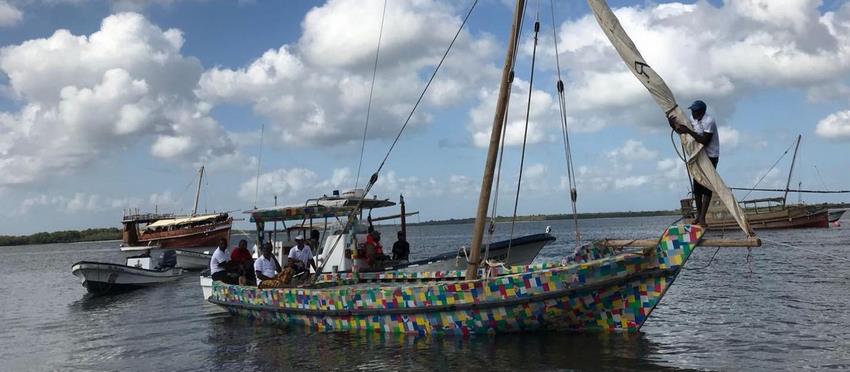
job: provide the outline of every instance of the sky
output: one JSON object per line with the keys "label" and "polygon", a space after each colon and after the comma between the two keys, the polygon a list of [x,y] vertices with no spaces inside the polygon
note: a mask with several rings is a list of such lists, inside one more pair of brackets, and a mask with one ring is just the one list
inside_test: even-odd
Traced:
{"label": "sky", "polygon": [[[0,193],[1,235],[119,225],[124,210],[190,213],[200,166],[206,166],[199,209],[233,212],[239,219],[254,206],[303,203],[306,199],[361,185],[377,169],[473,1],[405,0],[381,0],[281,1],[143,0],[129,1],[43,0],[0,0]],[[789,148],[798,134],[803,135],[791,185],[815,189],[850,189],[850,4],[844,1],[786,0],[685,1],[681,2],[609,1],[646,60],[669,84],[681,105],[702,98],[719,126],[721,156],[718,170],[729,185],[747,188],[763,177],[759,187],[784,187],[791,159]],[[565,86],[565,106],[576,173],[579,212],[675,209],[688,191],[687,174],[675,151],[664,115],[615,53],[583,1],[528,2],[512,93],[497,213],[510,216],[517,188],[524,131],[528,115],[527,143],[518,204],[519,214],[569,213],[570,206],[557,91],[558,67]],[[371,194],[395,200],[403,193],[409,209],[420,211],[419,220],[472,217],[476,207],[512,11],[508,0],[480,0],[389,157]],[[846,195],[802,195],[805,202],[850,201]],[[357,176],[371,90],[372,99],[359,182]],[[535,55],[532,25],[538,16],[541,26]]]}

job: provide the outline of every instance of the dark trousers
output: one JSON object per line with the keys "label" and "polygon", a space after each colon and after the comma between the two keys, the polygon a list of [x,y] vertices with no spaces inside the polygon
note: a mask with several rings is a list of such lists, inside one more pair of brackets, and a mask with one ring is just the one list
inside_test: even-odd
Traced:
{"label": "dark trousers", "polygon": [[238,285],[238,278],[232,274],[228,273],[226,270],[222,270],[211,275],[212,281],[220,281],[224,283],[234,285]]}
{"label": "dark trousers", "polygon": [[[706,195],[711,196],[712,192],[710,189],[699,183],[694,179],[693,182],[693,189],[694,197],[697,198],[702,195]],[[716,158],[708,157],[716,170],[716,168],[719,161],[719,158],[714,157]]]}

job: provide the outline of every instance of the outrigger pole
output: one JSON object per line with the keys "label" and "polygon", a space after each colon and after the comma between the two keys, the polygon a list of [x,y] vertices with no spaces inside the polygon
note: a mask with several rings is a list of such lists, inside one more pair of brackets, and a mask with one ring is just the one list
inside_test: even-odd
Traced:
{"label": "outrigger pole", "polygon": [[192,215],[193,216],[197,215],[197,211],[198,207],[201,188],[203,177],[204,170],[204,166],[201,166],[200,170],[199,171],[199,177],[198,186],[195,199],[194,204]]}
{"label": "outrigger pole", "polygon": [[514,17],[506,55],[496,108],[482,182],[472,239],[466,274],[466,280],[477,279],[481,247],[485,226],[499,147],[507,105],[509,100],[510,85],[512,81],[515,51],[520,31],[520,25],[522,20],[525,2],[524,0],[517,0],[514,13]]}

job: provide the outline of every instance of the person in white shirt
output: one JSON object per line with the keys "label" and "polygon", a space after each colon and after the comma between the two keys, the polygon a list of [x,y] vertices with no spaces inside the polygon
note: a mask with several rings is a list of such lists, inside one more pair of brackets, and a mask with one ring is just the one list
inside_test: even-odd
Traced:
{"label": "person in white shirt", "polygon": [[282,271],[280,265],[272,253],[272,243],[267,243],[262,245],[261,252],[263,254],[254,261],[254,268],[256,275],[257,286],[264,280],[274,279],[277,274]]}
{"label": "person in white shirt", "polygon": [[293,268],[298,273],[306,271],[312,266],[316,272],[318,272],[318,268],[315,263],[311,247],[305,243],[305,238],[301,235],[299,235],[295,238],[296,246],[292,247],[288,254],[289,262],[289,266]]}
{"label": "person in white shirt", "polygon": [[220,281],[225,283],[234,285],[238,284],[238,277],[231,274],[228,269],[230,265],[229,256],[226,251],[227,247],[227,240],[223,238],[219,240],[218,246],[214,252],[210,261],[210,268],[211,278],[215,281]]}
{"label": "person in white shirt", "polygon": [[[706,115],[707,105],[701,100],[696,100],[689,108],[691,111],[691,123],[694,129],[691,129],[674,121],[670,116],[668,120],[675,131],[681,134],[688,134],[698,142],[704,146],[704,150],[706,154],[715,168],[719,160],[719,137],[715,120],[710,116]],[[694,223],[704,226],[706,226],[706,215],[712,196],[712,190],[694,180],[693,185],[693,191],[697,209],[697,214]]]}

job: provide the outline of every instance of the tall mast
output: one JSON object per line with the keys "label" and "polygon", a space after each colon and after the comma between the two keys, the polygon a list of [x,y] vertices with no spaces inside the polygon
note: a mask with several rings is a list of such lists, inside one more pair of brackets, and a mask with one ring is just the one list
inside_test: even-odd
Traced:
{"label": "tall mast", "polygon": [[516,0],[513,22],[509,38],[508,45],[495,113],[481,188],[472,239],[470,255],[465,278],[469,280],[477,278],[481,247],[487,215],[499,146],[508,100],[514,62],[515,51],[520,31],[520,25],[523,15],[525,0]]}
{"label": "tall mast", "polygon": [[204,166],[201,166],[201,167],[199,171],[199,178],[197,190],[195,199],[194,204],[192,216],[196,216],[198,207],[199,202],[199,198],[201,190],[202,181],[204,172]]}
{"label": "tall mast", "polygon": [[787,180],[783,198],[783,205],[786,205],[787,196],[789,191],[790,185],[794,167],[801,138],[801,134],[798,134],[798,136],[790,169],[789,170],[788,178]]}

